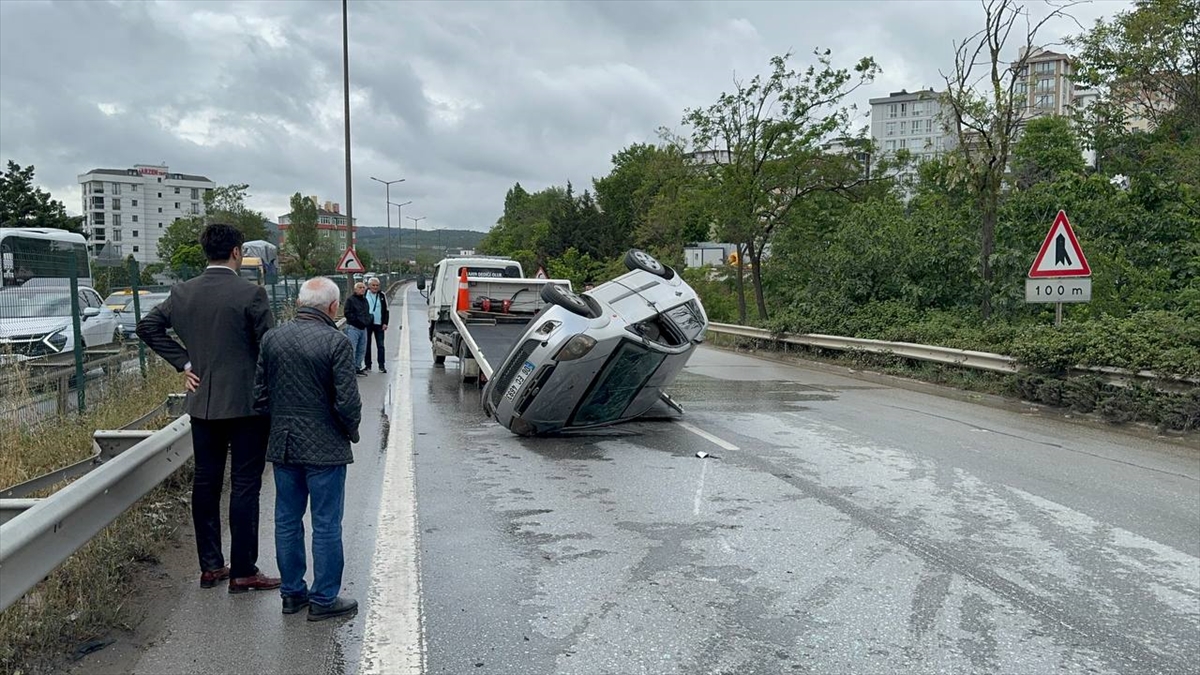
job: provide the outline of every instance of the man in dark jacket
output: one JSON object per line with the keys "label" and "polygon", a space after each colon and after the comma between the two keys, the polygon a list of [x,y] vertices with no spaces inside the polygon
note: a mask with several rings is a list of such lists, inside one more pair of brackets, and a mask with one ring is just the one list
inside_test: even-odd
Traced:
{"label": "man in dark jacket", "polygon": [[[201,575],[200,586],[210,588],[228,577],[230,593],[278,588],[281,580],[262,575],[257,568],[259,533],[259,501],[266,448],[267,422],[253,410],[253,375],[262,338],[274,323],[265,289],[239,277],[244,235],[229,224],[210,224],[200,234],[200,243],[210,264],[202,275],[173,287],[168,298],[153,309],[138,323],[136,333],[149,347],[184,374],[188,394],[185,411],[190,415],[195,463],[192,496],[192,510]],[[222,550],[220,503],[227,458],[231,459],[231,484],[229,523],[231,537],[230,566],[226,568]],[[167,329],[173,329],[184,345],[169,337]]]}
{"label": "man in dark jacket", "polygon": [[365,296],[366,290],[366,284],[359,282],[354,285],[353,291],[347,300],[344,309],[344,314],[347,324],[346,333],[354,347],[355,365],[357,374],[366,376],[367,371],[364,365],[364,354],[369,364],[368,337],[372,319]]}
{"label": "man in dark jacket", "polygon": [[367,331],[367,338],[365,348],[365,370],[370,372],[372,365],[371,349],[373,341],[377,351],[377,358],[380,373],[386,373],[385,352],[385,336],[390,319],[390,314],[386,297],[379,279],[374,277],[368,280],[368,286],[365,298],[372,321]]}
{"label": "man in dark jacket", "polygon": [[[275,539],[277,560],[282,576],[282,604],[285,615],[295,613],[307,606],[309,622],[355,613],[358,602],[339,596],[343,570],[342,525],[347,465],[353,461],[351,443],[358,443],[362,404],[356,383],[353,347],[334,323],[339,303],[339,289],[331,280],[319,276],[304,283],[297,298],[297,318],[270,331],[264,338],[255,378],[255,409],[269,416],[271,428],[266,458],[273,463],[276,492]],[[306,563],[303,516],[311,503],[313,582],[311,588],[305,583]]]}

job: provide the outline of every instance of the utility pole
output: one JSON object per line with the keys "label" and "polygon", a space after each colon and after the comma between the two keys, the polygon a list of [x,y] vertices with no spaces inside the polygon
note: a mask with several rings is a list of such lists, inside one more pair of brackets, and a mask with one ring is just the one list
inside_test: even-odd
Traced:
{"label": "utility pole", "polygon": [[385,248],[388,265],[388,272],[392,271],[391,266],[392,266],[390,220],[390,185],[396,183],[405,181],[403,178],[390,181],[384,181],[372,176],[371,180],[385,184],[385,208],[387,219],[387,243]]}
{"label": "utility pole", "polygon": [[354,249],[354,222],[352,202],[351,140],[350,125],[350,96],[348,58],[348,15],[347,0],[342,0],[343,28],[343,68],[344,90],[344,112],[346,195],[347,237],[347,248]]}

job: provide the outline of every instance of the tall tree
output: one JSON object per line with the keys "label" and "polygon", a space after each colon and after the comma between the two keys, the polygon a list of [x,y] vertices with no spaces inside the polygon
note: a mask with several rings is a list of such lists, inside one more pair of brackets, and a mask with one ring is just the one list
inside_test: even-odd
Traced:
{"label": "tall tree", "polygon": [[1013,148],[1012,173],[1015,184],[1022,189],[1027,189],[1035,184],[1049,180],[1063,172],[1083,173],[1085,167],[1078,137],[1069,118],[1057,116],[1034,118],[1028,122],[1023,133]]}
{"label": "tall tree", "polygon": [[286,252],[291,259],[290,267],[296,274],[311,275],[316,273],[321,265],[318,250],[321,246],[321,239],[318,227],[318,211],[314,202],[297,191],[290,199],[291,209],[285,243]]}
{"label": "tall tree", "polygon": [[245,184],[230,184],[232,185],[218,187],[204,194],[206,222],[222,222],[232,225],[242,232],[247,241],[265,239],[268,235],[266,228],[264,215],[260,212],[248,208],[245,203],[249,186]]}
{"label": "tall tree", "polygon": [[0,227],[32,227],[61,229],[77,232],[81,232],[83,218],[68,215],[63,204],[51,198],[50,194],[33,185],[33,180],[35,167],[31,164],[23,168],[13,161],[9,160],[5,171],[0,177]]}
{"label": "tall tree", "polygon": [[721,94],[717,102],[707,108],[686,110],[683,123],[691,128],[692,147],[702,153],[716,198],[713,202],[722,233],[741,246],[745,254],[738,257],[739,316],[745,322],[746,310],[743,268],[747,259],[751,262],[755,297],[760,320],[768,319],[761,274],[763,255],[779,225],[787,220],[792,209],[814,191],[846,189],[866,178],[846,178],[843,160],[824,153],[822,143],[835,134],[847,132],[850,111],[842,102],[850,94],[871,81],[879,70],[872,57],[863,57],[850,69],[833,68],[830,50],[814,51],[815,63],[798,72],[789,66],[790,53],[772,58],[770,74],[765,78],[757,75],[747,83],[735,80],[735,91]]}
{"label": "tall tree", "polygon": [[[1028,82],[1030,59],[1036,56],[1042,46],[1036,43],[1038,32],[1048,21],[1066,15],[1064,6],[1054,9],[1038,22],[1026,25],[1023,36],[1014,35],[1020,21],[1028,17],[1027,9],[1011,0],[983,0],[984,28],[962,41],[955,43],[955,64],[952,73],[942,73],[948,87],[943,99],[948,111],[952,130],[957,134],[958,151],[950,156],[959,160],[957,175],[969,183],[976,196],[981,220],[980,233],[981,312],[984,319],[990,318],[992,310],[993,278],[992,262],[995,246],[997,216],[1011,151],[1021,126],[1025,121],[1025,93],[1020,84]],[[1005,52],[1017,48],[1017,59],[1013,62],[1006,61]]]}

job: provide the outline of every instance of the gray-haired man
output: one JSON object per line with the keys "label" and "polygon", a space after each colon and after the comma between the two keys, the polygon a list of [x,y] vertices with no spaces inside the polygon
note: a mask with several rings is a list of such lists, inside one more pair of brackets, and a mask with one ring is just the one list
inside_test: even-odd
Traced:
{"label": "gray-haired man", "polygon": [[[265,334],[256,371],[255,408],[271,420],[266,459],[273,463],[276,492],[275,540],[277,560],[282,579],[283,612],[290,615],[308,606],[308,621],[317,621],[353,613],[357,608],[357,601],[339,596],[343,570],[342,525],[347,464],[354,462],[351,444],[359,440],[361,401],[357,386],[354,349],[349,339],[335,327],[340,295],[338,286],[325,277],[318,277],[304,282],[297,299],[296,318]],[[310,589],[305,582],[306,562],[303,516],[311,504],[313,581]]]}

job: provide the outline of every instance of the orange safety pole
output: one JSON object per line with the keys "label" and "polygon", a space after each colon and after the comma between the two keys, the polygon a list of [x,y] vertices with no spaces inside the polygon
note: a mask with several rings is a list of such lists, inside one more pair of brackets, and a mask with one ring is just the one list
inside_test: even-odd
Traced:
{"label": "orange safety pole", "polygon": [[459,285],[456,308],[457,311],[470,311],[469,286],[467,268],[463,267],[460,274]]}

